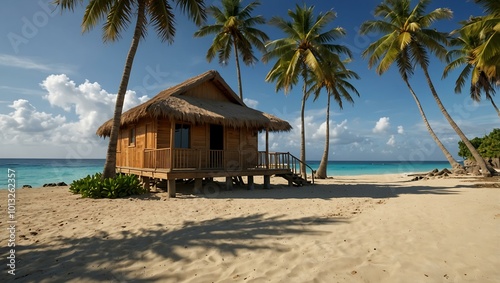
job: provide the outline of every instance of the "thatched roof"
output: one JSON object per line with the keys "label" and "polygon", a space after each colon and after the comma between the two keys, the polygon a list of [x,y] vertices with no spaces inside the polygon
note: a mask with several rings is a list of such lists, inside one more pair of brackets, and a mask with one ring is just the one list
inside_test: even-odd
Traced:
{"label": "thatched roof", "polygon": [[[268,129],[271,131],[288,131],[292,129],[289,123],[272,115],[247,107],[243,102],[225,82],[217,71],[211,70],[168,89],[162,91],[150,100],[123,113],[121,119],[121,127],[135,123],[144,118],[166,118],[196,124],[218,124],[235,128],[246,128],[258,130]],[[208,81],[212,83],[220,90],[223,95],[227,97],[227,101],[219,101],[185,95],[188,90]],[[106,122],[98,128],[97,135],[101,136],[110,136],[112,125],[112,119]]]}

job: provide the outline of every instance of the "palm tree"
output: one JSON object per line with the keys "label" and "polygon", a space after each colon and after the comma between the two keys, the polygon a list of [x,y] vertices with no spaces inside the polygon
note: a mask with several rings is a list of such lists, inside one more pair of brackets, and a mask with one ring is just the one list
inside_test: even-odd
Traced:
{"label": "palm tree", "polygon": [[345,66],[331,66],[331,72],[327,73],[324,80],[320,81],[313,78],[311,91],[313,91],[315,95],[314,101],[319,97],[322,89],[324,88],[327,92],[326,126],[325,139],[325,146],[323,155],[315,176],[317,178],[323,179],[327,178],[327,171],[330,137],[329,139],[330,126],[329,128],[331,96],[332,96],[342,110],[343,108],[343,100],[354,103],[353,99],[349,93],[352,92],[359,96],[359,93],[355,87],[346,80],[353,79],[359,79],[358,74],[351,70],[345,69]]}
{"label": "palm tree", "polygon": [[270,24],[277,27],[283,31],[287,37],[271,41],[265,45],[268,51],[263,57],[262,61],[267,62],[274,58],[278,59],[266,77],[266,81],[276,81],[276,91],[283,89],[286,95],[301,78],[303,82],[302,92],[303,91],[301,106],[301,147],[300,158],[302,162],[301,167],[301,173],[303,177],[307,177],[305,163],[306,158],[305,145],[305,125],[304,121],[305,105],[307,97],[307,92],[308,72],[312,72],[318,80],[324,80],[330,64],[337,64],[342,67],[342,61],[339,54],[346,54],[351,57],[351,51],[344,46],[330,43],[346,33],[342,28],[335,28],[323,31],[329,23],[335,19],[336,15],[332,10],[325,13],[320,13],[315,19],[314,12],[314,6],[308,7],[304,4],[303,8],[297,5],[295,11],[289,10],[288,14],[293,21],[287,21],[280,17],[274,17],[270,20]]}
{"label": "palm tree", "polygon": [[[363,56],[369,56],[369,68],[378,63],[376,70],[379,75],[387,71],[392,64],[396,62],[400,74],[415,101],[428,131],[449,162],[455,173],[463,168],[458,164],[433,131],[427,119],[424,111],[409,81],[414,71],[414,65],[418,65],[423,69],[432,93],[440,109],[462,140],[467,142],[473,150],[477,153],[466,137],[451,118],[442,104],[432,84],[427,70],[429,62],[426,48],[440,57],[447,53],[441,43],[447,40],[446,35],[428,28],[435,20],[451,18],[452,14],[451,10],[439,8],[424,16],[424,12],[429,0],[422,0],[410,11],[410,0],[386,0],[376,7],[375,16],[380,16],[382,19],[364,22],[361,27],[361,33],[365,34],[373,31],[382,33],[381,38],[374,42],[363,52]],[[489,172],[478,153],[475,157],[482,160],[484,165],[483,172]]]}
{"label": "palm tree", "polygon": [[459,33],[460,36],[452,39],[451,44],[458,47],[458,49],[450,50],[446,56],[446,60],[448,64],[445,68],[443,74],[443,79],[448,76],[449,72],[463,65],[464,67],[456,81],[455,92],[460,94],[468,77],[471,75],[470,91],[470,95],[473,100],[479,102],[481,99],[481,93],[484,92],[486,98],[491,102],[500,118],[500,111],[494,102],[493,97],[496,93],[495,88],[495,81],[488,78],[484,71],[479,70],[474,63],[474,51],[480,44],[479,36],[465,33],[464,30],[456,30],[451,34]]}
{"label": "palm tree", "polygon": [[207,12],[215,18],[216,22],[214,25],[207,25],[202,27],[195,33],[195,37],[201,37],[211,34],[215,34],[212,44],[208,50],[206,57],[210,63],[218,52],[219,62],[222,65],[227,65],[232,49],[234,49],[239,92],[240,98],[243,99],[242,87],[240,70],[239,55],[240,54],[245,65],[251,65],[259,60],[254,56],[253,45],[264,54],[266,50],[264,42],[269,40],[268,36],[263,32],[255,28],[254,25],[259,24],[265,24],[265,19],[261,16],[257,16],[253,17],[251,14],[256,7],[261,3],[257,1],[252,2],[245,7],[241,7],[241,0],[222,0],[223,12],[218,7],[213,5],[207,8]]}
{"label": "palm tree", "polygon": [[[490,80],[500,83],[500,70],[497,69],[500,65],[500,2],[497,0],[475,0],[475,2],[483,6],[487,15],[473,18],[466,22],[461,29],[469,36],[478,37],[481,41],[479,45],[474,48],[473,52],[474,56],[472,62],[478,69],[485,73],[486,77]],[[476,83],[479,77],[473,78],[473,83]]]}
{"label": "palm tree", "polygon": [[[166,41],[172,44],[175,34],[174,20],[175,16],[173,12],[172,2],[175,2],[197,25],[201,25],[205,21],[206,17],[203,0],[177,0],[173,1],[163,0],[90,0],[85,11],[82,23],[82,28],[83,32],[87,32],[96,26],[99,22],[105,18],[105,22],[103,28],[103,42],[119,40],[122,32],[128,27],[134,16],[136,21],[132,41],[126,59],[121,81],[119,86],[113,118],[113,124],[110,137],[103,174],[102,178],[114,178],[116,174],[116,159],[117,143],[123,105],[126,91],[134,59],[140,40],[146,36],[148,24],[151,23],[156,30],[157,34],[162,41]],[[83,2],[83,0],[54,0],[56,5],[60,6],[61,10],[69,10],[73,11],[75,7]]]}

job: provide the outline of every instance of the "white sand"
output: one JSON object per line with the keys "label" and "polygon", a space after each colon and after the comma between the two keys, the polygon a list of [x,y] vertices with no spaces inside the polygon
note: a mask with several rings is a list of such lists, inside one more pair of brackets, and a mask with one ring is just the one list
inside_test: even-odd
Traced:
{"label": "white sand", "polygon": [[[16,276],[7,274],[6,258],[2,257],[0,281],[33,282],[500,282],[500,188],[477,188],[471,180],[451,178],[408,182],[412,178],[399,175],[341,177],[317,181],[316,185],[298,188],[284,186],[284,180],[272,178],[273,190],[264,190],[258,185],[252,192],[238,187],[231,191],[219,191],[204,195],[178,194],[177,198],[168,200],[166,192],[133,198],[109,200],[82,199],[65,188],[17,189],[16,202]],[[6,190],[1,195],[2,227],[7,227],[7,211]],[[6,251],[8,237],[6,229],[2,229],[1,248]],[[263,182],[256,178],[256,185]]]}

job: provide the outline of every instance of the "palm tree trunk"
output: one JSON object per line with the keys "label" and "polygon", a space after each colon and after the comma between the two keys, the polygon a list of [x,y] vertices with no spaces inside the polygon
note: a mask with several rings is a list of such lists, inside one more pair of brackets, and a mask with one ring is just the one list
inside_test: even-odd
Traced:
{"label": "palm tree trunk", "polygon": [[443,153],[450,164],[452,168],[452,172],[459,172],[459,171],[464,169],[452,156],[450,153],[441,142],[431,127],[427,119],[423,109],[419,100],[410,84],[408,80],[403,78],[413,97],[416,103],[423,120],[426,127],[431,136]]}
{"label": "palm tree trunk", "polygon": [[126,60],[117,96],[113,118],[113,123],[110,136],[102,178],[114,178],[116,175],[116,160],[118,136],[121,122],[121,118],[126,90],[127,89],[134,58],[139,44],[141,33],[141,27],[145,19],[145,1],[138,1],[138,11],[137,20],[132,41]]}
{"label": "palm tree trunk", "polygon": [[329,127],[330,105],[331,95],[328,93],[327,98],[326,123],[325,144],[324,152],[319,166],[315,174],[316,178],[322,179],[326,179],[327,177],[327,167],[328,163],[329,147]]}
{"label": "palm tree trunk", "polygon": [[500,111],[498,107],[496,105],[493,100],[494,99],[490,97],[490,100],[493,106],[496,111],[498,116],[500,117]]}
{"label": "palm tree trunk", "polygon": [[238,85],[240,99],[243,100],[242,86],[240,70],[240,66],[238,52],[237,47],[236,40],[233,41],[234,46],[234,50],[237,73]]}
{"label": "palm tree trunk", "polygon": [[304,81],[303,90],[303,95],[301,105],[301,146],[300,157],[301,163],[300,168],[301,174],[304,179],[307,179],[307,175],[305,163],[306,159],[305,138],[305,107],[307,95],[307,76],[306,71],[304,71],[303,76]]}
{"label": "palm tree trunk", "polygon": [[475,160],[480,167],[482,171],[483,176],[491,176],[493,173],[493,169],[488,167],[484,160],[473,146],[465,135],[451,117],[443,105],[435,89],[431,79],[428,72],[427,68],[423,67],[423,70],[426,77],[427,82],[430,88],[432,94],[437,103],[439,108],[449,123],[467,147],[473,156]]}

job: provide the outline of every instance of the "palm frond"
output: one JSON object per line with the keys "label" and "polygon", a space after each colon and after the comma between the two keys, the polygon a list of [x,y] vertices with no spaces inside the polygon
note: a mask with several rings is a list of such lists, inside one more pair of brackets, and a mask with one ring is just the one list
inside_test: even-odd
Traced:
{"label": "palm frond", "polygon": [[[201,26],[206,20],[206,15],[204,1],[202,0],[176,0],[177,5],[180,7],[181,11],[187,14],[188,18],[194,21],[194,22],[197,26]],[[166,0],[161,0],[164,1]]]}
{"label": "palm frond", "polygon": [[[121,32],[127,28],[131,21],[132,7],[131,8],[132,3],[129,1],[118,1],[113,4],[110,9],[108,13],[107,18],[103,27],[103,42],[114,41],[120,38]],[[141,24],[143,25],[141,37],[144,38],[146,34],[145,23]]]}
{"label": "palm frond", "polygon": [[149,1],[148,12],[152,23],[161,41],[165,41],[169,43],[169,44],[173,43],[174,38],[176,30],[174,25],[175,23],[175,16],[173,12],[173,7],[171,7],[168,1]]}

